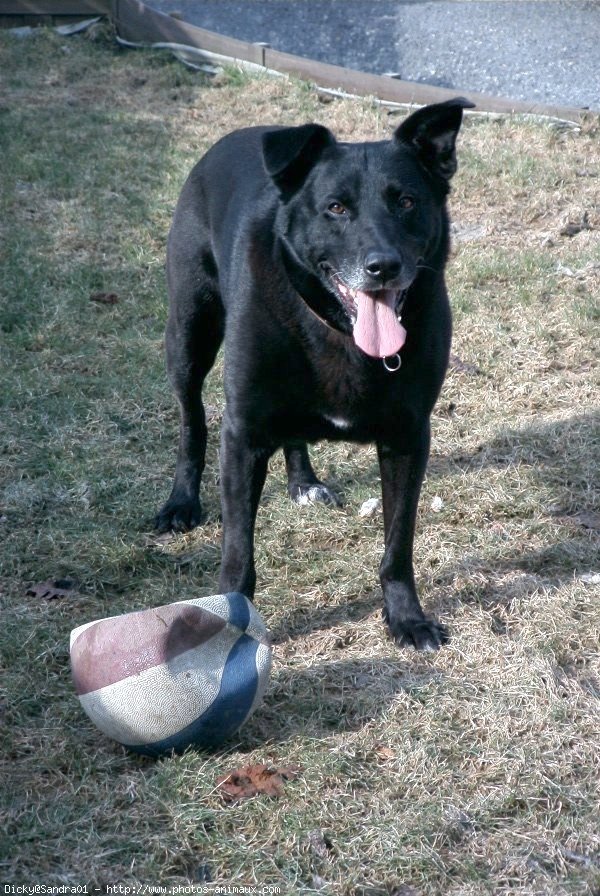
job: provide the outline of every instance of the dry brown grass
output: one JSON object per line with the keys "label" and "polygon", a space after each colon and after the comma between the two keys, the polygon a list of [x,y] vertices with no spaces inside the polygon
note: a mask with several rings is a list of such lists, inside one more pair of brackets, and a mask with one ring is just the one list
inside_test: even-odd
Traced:
{"label": "dry brown grass", "polygon": [[[174,459],[176,414],[162,369],[164,240],[177,192],[190,166],[215,139],[235,127],[260,122],[322,121],[344,139],[382,138],[399,120],[368,102],[321,103],[311,88],[281,80],[249,79],[230,73],[211,86],[166,59],[46,36],[16,47],[4,36],[0,45],[10,75],[1,113],[9,125],[4,132],[3,295],[0,312],[6,380],[1,438],[2,681],[2,876],[9,883],[185,885],[209,873],[214,882],[280,887],[280,892],[418,896],[500,894],[599,894],[600,671],[597,573],[598,374],[597,370],[600,220],[598,121],[567,131],[542,122],[469,116],[459,145],[462,163],[451,201],[457,236],[448,276],[455,310],[454,363],[435,414],[432,458],[423,492],[416,552],[423,603],[449,625],[452,642],[435,657],[400,651],[387,639],[381,620],[377,568],[382,547],[381,517],[360,518],[359,507],[380,489],[373,451],[352,445],[314,446],[315,466],[345,497],[342,511],[290,505],[285,494],[282,462],[274,459],[257,526],[258,605],[275,638],[275,669],[266,702],[228,749],[214,755],[193,754],[155,763],[135,759],[97,735],[76,705],[69,680],[67,643],[70,627],[99,616],[215,590],[219,564],[217,429],[223,401],[217,370],[209,388],[214,420],[204,492],[208,524],[190,535],[157,543],[148,523],[166,493]],[[225,806],[214,784],[220,773],[259,760],[303,768],[282,799]],[[25,595],[26,584],[66,575],[79,583],[72,599],[48,604]],[[91,307],[89,293],[101,289],[118,293],[115,307]]]}

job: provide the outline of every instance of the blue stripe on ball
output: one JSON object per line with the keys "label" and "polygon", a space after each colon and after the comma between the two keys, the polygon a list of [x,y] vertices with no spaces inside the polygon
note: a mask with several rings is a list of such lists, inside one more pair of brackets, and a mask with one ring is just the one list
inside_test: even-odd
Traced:
{"label": "blue stripe on ball", "polygon": [[248,598],[238,592],[234,592],[224,595],[229,605],[229,622],[243,632],[247,630],[250,620],[250,612]]}
{"label": "blue stripe on ball", "polygon": [[[143,755],[156,756],[173,751],[181,752],[193,744],[201,748],[216,747],[236,732],[248,716],[256,695],[258,684],[258,677],[256,663],[256,655],[260,644],[253,638],[243,633],[233,645],[225,664],[220,690],[212,704],[199,718],[171,737],[146,745],[125,745],[128,749]],[[228,599],[238,595],[227,595]]]}

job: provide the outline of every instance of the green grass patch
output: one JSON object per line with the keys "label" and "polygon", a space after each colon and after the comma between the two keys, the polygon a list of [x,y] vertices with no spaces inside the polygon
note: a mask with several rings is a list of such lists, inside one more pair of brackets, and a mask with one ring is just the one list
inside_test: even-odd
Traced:
{"label": "green grass patch", "polygon": [[[454,360],[434,417],[432,457],[422,497],[415,557],[423,603],[450,627],[451,643],[435,657],[399,650],[386,638],[376,571],[383,544],[381,516],[360,517],[361,502],[379,494],[375,451],[347,444],[313,446],[315,467],[344,497],[343,509],[299,508],[287,501],[282,458],[274,457],[257,524],[258,607],[275,638],[274,674],[265,702],[235,740],[220,751],[152,762],[129,755],[95,731],[78,706],[69,677],[69,630],[95,618],[215,592],[219,569],[218,426],[224,403],[218,364],[207,387],[212,423],[203,496],[208,518],[203,528],[165,543],[154,539],[151,519],[170,489],[179,422],[164,371],[165,241],[176,197],[190,166],[219,136],[241,125],[319,120],[345,139],[382,139],[399,119],[367,101],[322,103],[311,87],[281,79],[251,78],[232,69],[212,81],[186,70],[166,55],[121,50],[108,37],[64,39],[43,31],[27,41],[0,34],[4,91],[0,105],[0,362],[4,376],[0,399],[0,880],[17,885],[157,886],[271,886],[286,894],[322,892],[345,896],[474,896],[509,893],[583,896],[600,892],[599,768],[600,632],[598,624],[598,319],[600,228],[598,121],[567,131],[537,121],[469,117],[460,140],[461,165],[450,200],[456,231],[448,278],[455,312]],[[280,799],[255,798],[231,807],[222,801],[215,779],[249,761],[301,766]],[[75,583],[70,595],[50,602],[26,593],[32,584],[60,578]]]}

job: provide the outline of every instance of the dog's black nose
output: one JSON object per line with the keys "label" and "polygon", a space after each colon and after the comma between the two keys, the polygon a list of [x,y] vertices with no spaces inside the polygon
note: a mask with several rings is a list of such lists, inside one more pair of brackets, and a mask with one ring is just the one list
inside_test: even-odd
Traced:
{"label": "dog's black nose", "polygon": [[401,259],[397,254],[392,252],[372,251],[367,254],[364,263],[364,269],[368,276],[379,283],[384,283],[393,280],[399,275],[401,268]]}

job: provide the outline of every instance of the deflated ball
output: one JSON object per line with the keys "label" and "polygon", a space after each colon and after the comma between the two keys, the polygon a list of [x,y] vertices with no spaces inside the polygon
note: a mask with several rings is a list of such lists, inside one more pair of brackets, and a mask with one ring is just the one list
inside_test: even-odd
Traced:
{"label": "deflated ball", "polygon": [[82,708],[102,732],[135,752],[152,756],[182,751],[190,745],[212,749],[234,734],[258,706],[268,683],[272,654],[266,627],[251,602],[239,592],[179,602],[87,623],[71,631],[70,647],[72,675]]}

